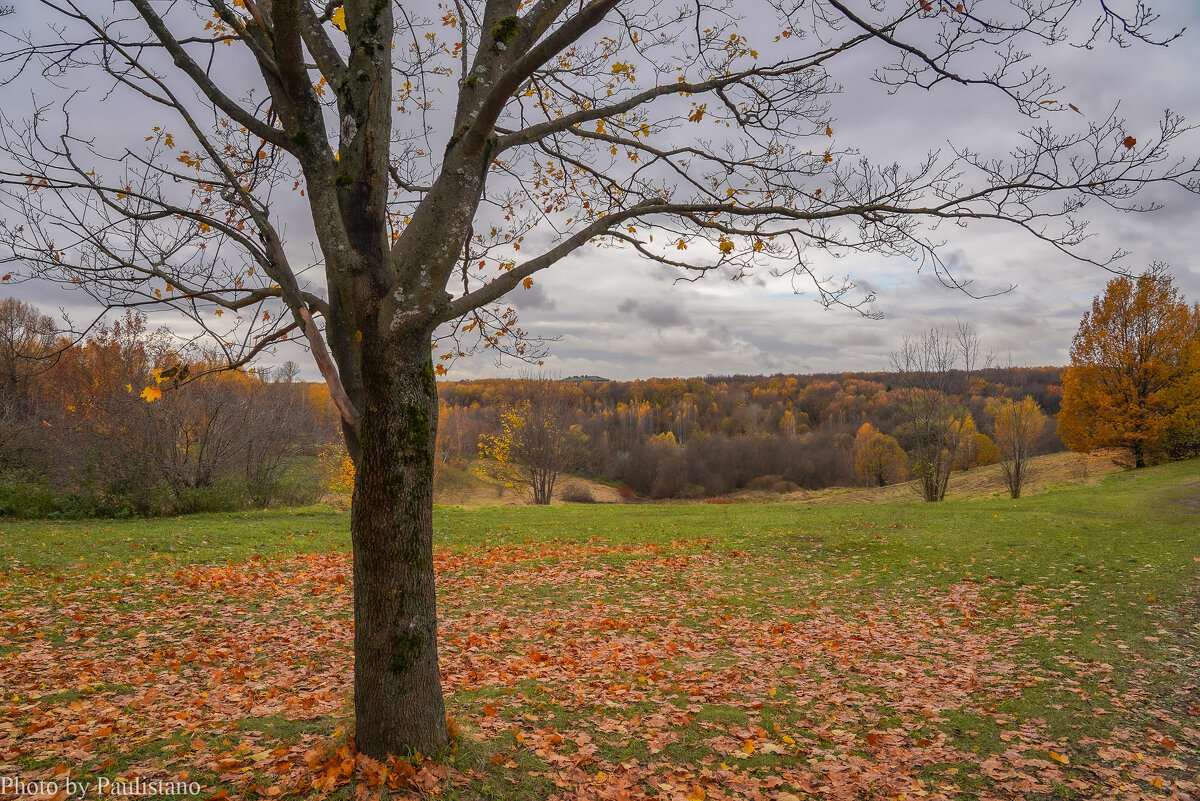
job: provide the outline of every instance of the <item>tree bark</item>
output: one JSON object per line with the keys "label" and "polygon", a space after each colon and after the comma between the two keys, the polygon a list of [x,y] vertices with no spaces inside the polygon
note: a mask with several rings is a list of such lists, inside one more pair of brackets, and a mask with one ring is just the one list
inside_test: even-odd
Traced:
{"label": "tree bark", "polygon": [[437,419],[436,387],[427,331],[420,330],[398,345],[364,342],[363,381],[365,403],[359,431],[361,455],[356,468],[351,524],[354,566],[356,744],[360,752],[381,760],[390,754],[435,753],[447,743],[446,719],[438,664],[435,579],[432,534],[433,461]]}

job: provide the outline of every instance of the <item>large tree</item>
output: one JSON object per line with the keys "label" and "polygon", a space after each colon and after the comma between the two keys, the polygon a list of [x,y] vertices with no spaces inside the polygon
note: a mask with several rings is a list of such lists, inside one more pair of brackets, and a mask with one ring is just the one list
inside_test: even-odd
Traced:
{"label": "large tree", "polygon": [[[1195,181],[1196,163],[1172,161],[1167,149],[1187,127],[1173,114],[1136,138],[1115,115],[1084,126],[1028,49],[1061,42],[1077,16],[1085,45],[1109,34],[1126,42],[1153,39],[1147,11],[1125,18],[1099,0],[1021,0],[1007,4],[822,0],[703,0],[669,7],[653,0],[463,0],[392,3],[384,0],[124,0],[105,12],[92,3],[43,0],[40,6],[53,23],[11,43],[4,60],[38,96],[28,116],[4,123],[7,224],[3,232],[17,282],[32,276],[80,287],[107,307],[165,303],[215,335],[231,363],[242,363],[288,336],[303,337],[331,390],[356,467],[352,520],[354,575],[357,744],[369,756],[438,748],[447,738],[438,667],[431,516],[437,365],[473,345],[531,353],[503,296],[582,247],[608,245],[679,270],[739,277],[756,266],[814,280],[813,251],[862,251],[923,257],[941,273],[945,268],[922,222],[1002,221],[1065,249],[1081,242],[1080,209],[1091,200],[1134,210],[1149,183]],[[1060,112],[1073,121],[1061,131],[1039,119],[1007,159],[964,148],[931,155],[910,167],[868,161],[834,133],[829,104],[837,72],[865,66],[898,91],[954,84],[977,91],[977,103],[1005,103],[1032,118]],[[93,120],[118,107],[126,140],[111,146]],[[816,281],[825,303],[856,304],[848,284]],[[283,221],[301,193],[309,219],[285,241]],[[296,244],[311,236],[317,256]],[[434,332],[449,334],[432,354]]]}
{"label": "large tree", "polygon": [[1102,296],[1095,298],[1072,342],[1070,366],[1064,371],[1061,410],[1058,416],[1059,437],[1071,450],[1091,451],[1102,447],[1127,449],[1134,467],[1143,467],[1152,455],[1165,449],[1163,440],[1171,425],[1171,419],[1185,403],[1184,387],[1194,380],[1195,361],[1192,355],[1200,338],[1200,305],[1188,306],[1163,265],[1155,265],[1137,278],[1117,277],[1108,283]]}

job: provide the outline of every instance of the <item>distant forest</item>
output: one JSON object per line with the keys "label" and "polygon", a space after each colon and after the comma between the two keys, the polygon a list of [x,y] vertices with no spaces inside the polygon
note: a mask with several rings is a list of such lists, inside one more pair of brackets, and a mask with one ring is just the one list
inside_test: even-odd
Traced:
{"label": "distant forest", "polygon": [[[1060,406],[1063,367],[950,369],[977,360],[977,340],[967,326],[954,333],[940,328],[904,344],[894,372],[653,379],[620,383],[589,376],[566,380],[498,379],[441,382],[439,386],[439,425],[435,475],[482,471],[526,451],[553,473],[578,473],[615,486],[625,495],[654,499],[709,497],[743,489],[779,492],[835,486],[892,484],[915,476],[941,494],[950,470],[966,470],[998,460],[994,419],[1004,400],[1031,398],[1050,419],[1050,431],[1036,442],[1043,453],[1063,449],[1052,425]],[[0,302],[0,514],[69,516],[173,513],[310,501],[351,486],[354,468],[343,450],[336,413],[325,386],[295,381],[299,367],[293,363],[271,370],[223,371],[223,355],[194,348],[178,352],[167,329],[148,329],[146,318],[132,312],[95,331],[83,342],[70,342],[55,331],[52,320],[30,305],[7,298]],[[552,453],[556,436],[571,453]]]}
{"label": "distant forest", "polygon": [[[904,403],[906,377],[899,373],[871,372],[812,375],[737,376],[629,381],[575,380],[552,382],[569,407],[572,418],[587,437],[586,457],[576,471],[632,489],[640,495],[656,499],[704,497],[746,488],[779,491],[887,482],[877,470],[873,475],[856,468],[856,440],[865,423],[905,448],[913,434]],[[971,435],[959,438],[961,453],[954,455],[955,470],[995,461],[995,449],[988,440],[997,399],[1032,397],[1051,419],[1049,432],[1040,449],[1047,453],[1064,449],[1053,431],[1053,418],[1060,406],[1061,367],[1011,367],[948,371],[940,378],[961,411],[960,426]],[[438,389],[442,407],[438,441],[440,461],[463,464],[476,456],[480,438],[498,429],[500,415],[546,387],[545,382],[506,379],[443,382]],[[886,474],[893,480],[908,478],[908,464],[898,464]]]}

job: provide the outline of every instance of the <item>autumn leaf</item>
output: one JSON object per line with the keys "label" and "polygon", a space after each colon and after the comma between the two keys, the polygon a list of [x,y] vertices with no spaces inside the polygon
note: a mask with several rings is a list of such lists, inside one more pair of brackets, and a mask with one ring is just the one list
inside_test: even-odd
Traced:
{"label": "autumn leaf", "polygon": [[344,7],[339,7],[332,12],[330,22],[337,28],[344,32],[347,30],[345,19]]}
{"label": "autumn leaf", "polygon": [[1137,140],[1131,136],[1126,136],[1123,141],[1123,145],[1124,145],[1126,149],[1131,149],[1137,144]]}
{"label": "autumn leaf", "polygon": [[155,386],[146,386],[140,396],[149,403],[161,399],[163,394],[161,390]]}

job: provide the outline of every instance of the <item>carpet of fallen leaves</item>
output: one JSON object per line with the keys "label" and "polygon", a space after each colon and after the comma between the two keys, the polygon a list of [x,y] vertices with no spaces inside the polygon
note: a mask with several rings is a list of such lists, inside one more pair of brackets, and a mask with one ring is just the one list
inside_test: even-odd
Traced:
{"label": "carpet of fallen leaves", "polygon": [[[1075,584],[1057,588],[962,580],[941,586],[904,578],[884,592],[863,589],[852,570],[835,570],[804,547],[751,556],[697,540],[668,545],[536,544],[438,551],[444,681],[458,746],[438,761],[417,756],[383,765],[354,754],[350,729],[351,643],[349,559],[340,552],[133,572],[119,565],[63,571],[14,570],[0,574],[0,773],[29,780],[97,776],[200,782],[204,798],[401,797],[604,799],[1038,799],[1042,798],[1199,799],[1196,780],[1200,719],[1191,686],[1164,698],[1145,689],[1155,667],[1132,651],[1124,675],[1109,664],[1029,656],[1027,645],[1065,637]],[[1103,726],[1052,726],[1046,716],[1016,714],[1010,701],[1050,687],[1058,709],[1093,707]]]}

